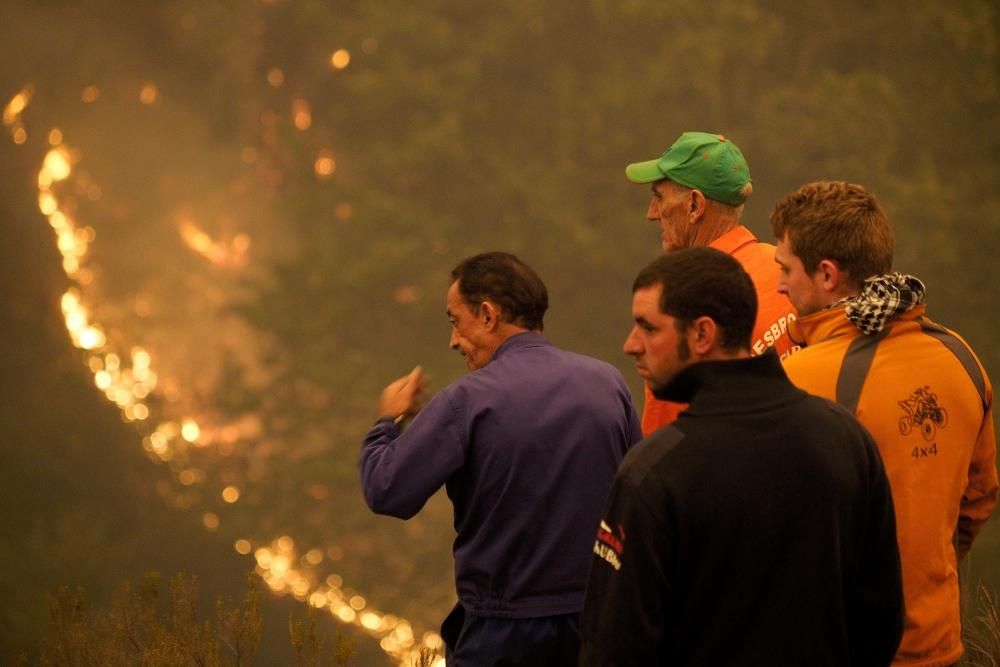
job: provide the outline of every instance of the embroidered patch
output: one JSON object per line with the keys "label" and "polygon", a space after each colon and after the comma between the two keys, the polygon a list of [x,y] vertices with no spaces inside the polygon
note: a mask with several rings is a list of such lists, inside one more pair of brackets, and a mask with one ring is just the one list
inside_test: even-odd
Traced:
{"label": "embroidered patch", "polygon": [[602,519],[594,546],[594,553],[608,563],[617,571],[621,569],[621,559],[624,549],[625,541],[626,537],[624,528],[620,523],[615,531]]}

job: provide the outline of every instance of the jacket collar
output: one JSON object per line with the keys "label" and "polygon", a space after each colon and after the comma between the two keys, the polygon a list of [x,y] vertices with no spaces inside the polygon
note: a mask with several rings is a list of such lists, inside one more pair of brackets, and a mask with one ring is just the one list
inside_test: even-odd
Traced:
{"label": "jacket collar", "polygon": [[758,239],[746,226],[738,225],[709,244],[709,246],[726,254],[732,255],[740,248],[747,245],[758,243]]}
{"label": "jacket collar", "polygon": [[[853,337],[861,335],[861,331],[845,316],[844,311],[845,305],[824,309],[793,321],[789,325],[789,334],[793,341],[799,345],[808,346],[827,340],[844,336]],[[919,305],[893,318],[890,322],[914,320],[924,315],[926,309],[926,305]]]}
{"label": "jacket collar", "polygon": [[530,331],[525,331],[513,335],[509,337],[498,347],[491,360],[491,363],[510,351],[529,347],[546,346],[552,345],[541,333]]}
{"label": "jacket collar", "polygon": [[776,353],[769,351],[763,355],[744,359],[700,362],[687,367],[675,376],[664,388],[663,397],[671,401],[691,403],[684,414],[691,416],[741,414],[779,405],[804,394],[793,386],[787,378]]}

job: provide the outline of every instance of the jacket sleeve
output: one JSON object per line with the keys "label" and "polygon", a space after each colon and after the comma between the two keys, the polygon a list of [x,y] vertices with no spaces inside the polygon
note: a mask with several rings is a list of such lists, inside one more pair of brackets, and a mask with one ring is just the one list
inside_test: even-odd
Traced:
{"label": "jacket sleeve", "polygon": [[658,664],[658,653],[665,621],[666,600],[670,589],[665,550],[669,542],[665,529],[630,485],[620,477],[615,480],[595,542],[581,622],[582,643],[579,666],[623,666]]}
{"label": "jacket sleeve", "polygon": [[961,502],[957,534],[957,554],[960,560],[966,555],[980,529],[996,508],[998,497],[998,477],[996,463],[996,439],[992,411],[992,395],[990,395],[984,418],[971,459],[968,474],[968,483]]}
{"label": "jacket sleeve", "polygon": [[874,440],[862,428],[862,435],[868,456],[868,488],[862,550],[848,614],[849,645],[852,665],[890,665],[902,638],[904,624],[904,604],[901,569],[892,496],[881,458]]}
{"label": "jacket sleeve", "polygon": [[403,433],[397,424],[387,420],[376,422],[365,437],[360,456],[359,466],[362,489],[367,504],[373,512],[406,519],[415,515],[432,495],[461,467],[464,459],[464,443],[468,441],[467,427],[459,410],[453,405],[446,392],[442,391],[420,412]]}

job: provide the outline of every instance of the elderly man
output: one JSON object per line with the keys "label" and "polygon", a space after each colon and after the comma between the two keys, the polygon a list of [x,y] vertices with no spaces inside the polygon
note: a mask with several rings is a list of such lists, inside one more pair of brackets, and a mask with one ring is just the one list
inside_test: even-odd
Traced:
{"label": "elderly man", "polygon": [[957,334],[927,319],[923,283],[912,276],[891,272],[895,240],[887,217],[874,196],[859,184],[825,181],[806,184],[778,202],[771,217],[781,274],[779,290],[789,296],[801,316],[790,333],[806,347],[784,363],[790,380],[806,391],[833,399],[855,414],[874,436],[885,462],[894,497],[906,602],[906,628],[895,662],[902,665],[951,665],[962,655],[957,562],[967,553],[978,531],[996,507],[998,488],[991,384],[978,358]]}
{"label": "elderly man", "polygon": [[[750,353],[757,356],[773,346],[783,358],[795,348],[787,335],[787,324],[796,317],[787,299],[776,292],[777,270],[773,262],[774,246],[760,242],[741,222],[745,202],[752,192],[752,183],[748,165],[736,144],[721,135],[701,132],[684,132],[660,158],[628,165],[625,174],[631,182],[652,184],[652,197],[646,217],[660,226],[662,246],[665,253],[689,247],[710,246],[736,258],[753,279],[759,308],[751,339]],[[684,405],[657,400],[647,389],[642,420],[643,430],[646,435],[675,419]]]}
{"label": "elderly man", "polygon": [[[365,438],[359,466],[365,498],[373,511],[406,519],[417,513],[432,494],[445,484],[455,512],[454,556],[459,602],[442,626],[449,667],[504,665],[575,665],[579,646],[579,624],[592,536],[615,471],[628,447],[642,437],[639,422],[622,375],[607,363],[556,348],[541,335],[548,300],[545,285],[530,268],[513,255],[496,252],[473,256],[455,267],[447,297],[447,314],[452,326],[450,343],[463,357],[471,372],[444,389],[420,412],[424,384],[419,369],[387,386],[379,401],[379,418]],[[413,416],[413,423],[402,433],[399,423]]]}
{"label": "elderly man", "polygon": [[640,272],[633,286],[633,328],[623,346],[656,398],[691,403],[678,419],[631,448],[617,473],[596,540],[582,621],[581,666],[713,665],[888,665],[902,633],[902,592],[891,495],[877,448],[865,430],[844,409],[793,387],[774,354],[751,357],[751,332],[757,308],[753,282],[735,259],[708,247],[670,252]]}

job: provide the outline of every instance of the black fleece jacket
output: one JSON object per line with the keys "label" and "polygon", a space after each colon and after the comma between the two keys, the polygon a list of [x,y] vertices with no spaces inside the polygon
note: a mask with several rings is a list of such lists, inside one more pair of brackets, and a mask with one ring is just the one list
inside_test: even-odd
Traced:
{"label": "black fleece jacket", "polygon": [[617,473],[595,546],[582,620],[582,665],[890,665],[903,629],[902,587],[892,499],[880,456],[871,436],[847,412],[831,402],[799,391],[788,381],[775,354],[750,359],[700,363],[683,370],[665,389],[671,400],[691,403],[678,420],[632,447]]}

